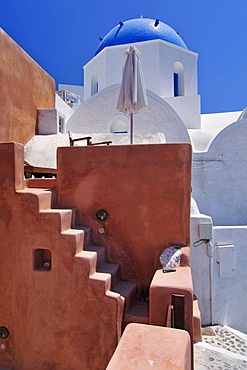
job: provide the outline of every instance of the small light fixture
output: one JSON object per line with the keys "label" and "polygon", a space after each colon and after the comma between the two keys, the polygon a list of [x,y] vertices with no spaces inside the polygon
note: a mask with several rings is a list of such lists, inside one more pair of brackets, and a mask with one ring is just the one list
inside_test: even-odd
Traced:
{"label": "small light fixture", "polygon": [[97,211],[95,215],[96,215],[96,218],[100,221],[106,221],[106,220],[109,216],[108,212],[105,210],[103,209],[101,209]]}
{"label": "small light fixture", "polygon": [[156,19],[154,25],[154,27],[157,27],[159,24],[159,19]]}
{"label": "small light fixture", "polygon": [[5,326],[1,326],[0,329],[0,339],[4,339],[3,340],[7,339],[9,335],[9,331]]}

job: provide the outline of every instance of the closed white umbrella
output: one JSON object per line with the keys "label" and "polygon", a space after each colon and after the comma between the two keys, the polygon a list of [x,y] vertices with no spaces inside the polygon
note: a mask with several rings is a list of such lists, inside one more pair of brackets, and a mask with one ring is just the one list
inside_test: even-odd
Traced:
{"label": "closed white umbrella", "polygon": [[142,69],[139,57],[140,53],[136,47],[130,46],[125,53],[126,59],[124,68],[122,81],[117,106],[117,110],[121,112],[130,114],[130,143],[133,144],[133,117],[134,113],[138,113],[148,105],[147,95],[143,75]]}

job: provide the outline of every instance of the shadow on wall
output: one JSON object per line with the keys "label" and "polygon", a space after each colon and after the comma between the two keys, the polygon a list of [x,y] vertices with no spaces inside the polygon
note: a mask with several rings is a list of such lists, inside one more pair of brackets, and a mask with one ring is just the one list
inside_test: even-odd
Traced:
{"label": "shadow on wall", "polygon": [[0,28],[0,75],[1,79],[0,102],[1,120],[0,141],[15,141],[25,144],[35,135],[36,131],[37,108],[55,108],[55,81],[15,42]]}

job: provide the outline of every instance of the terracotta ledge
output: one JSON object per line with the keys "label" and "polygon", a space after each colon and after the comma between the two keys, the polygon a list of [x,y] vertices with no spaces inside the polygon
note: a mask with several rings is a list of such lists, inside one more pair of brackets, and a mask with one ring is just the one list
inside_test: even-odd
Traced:
{"label": "terracotta ledge", "polygon": [[47,189],[51,189],[56,188],[57,183],[57,179],[53,178],[49,179],[42,178],[40,179],[29,179],[25,180],[25,183],[28,188],[36,188]]}
{"label": "terracotta ledge", "polygon": [[149,369],[162,370],[166,369],[173,370],[191,370],[191,348],[189,335],[186,331],[142,324],[129,324],[126,328],[114,354],[105,370],[129,370],[140,369],[144,370]]}
{"label": "terracotta ledge", "polygon": [[193,340],[194,336],[193,331],[193,288],[191,272],[191,268],[188,266],[186,267],[178,267],[175,272],[164,273],[160,270],[156,271],[150,286],[149,307],[149,324],[154,325],[166,326],[171,321],[170,311],[173,306],[173,296],[182,297],[183,303],[182,313],[176,314],[175,312],[176,322],[178,318],[179,326],[173,326],[185,330],[190,334],[191,340],[191,361],[193,364]]}

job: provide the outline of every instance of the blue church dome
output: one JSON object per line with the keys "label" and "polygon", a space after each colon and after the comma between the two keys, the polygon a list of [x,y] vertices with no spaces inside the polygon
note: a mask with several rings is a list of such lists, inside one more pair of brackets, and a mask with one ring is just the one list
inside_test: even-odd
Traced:
{"label": "blue church dome", "polygon": [[125,21],[126,22],[121,22],[108,33],[107,34],[100,43],[96,51],[95,56],[102,50],[106,47],[111,46],[134,43],[158,39],[163,40],[183,48],[188,49],[186,45],[182,39],[175,30],[166,24],[158,20],[151,19],[145,18],[138,18]]}

